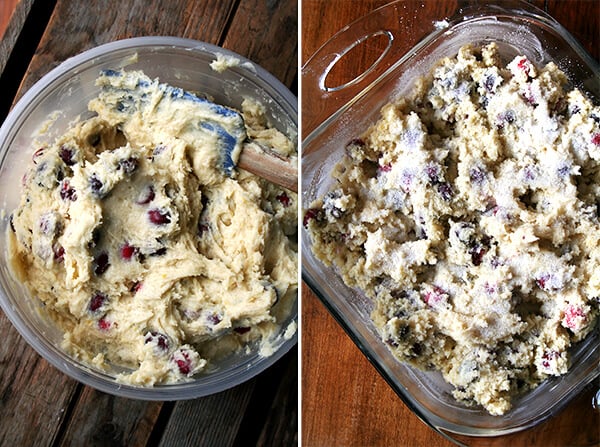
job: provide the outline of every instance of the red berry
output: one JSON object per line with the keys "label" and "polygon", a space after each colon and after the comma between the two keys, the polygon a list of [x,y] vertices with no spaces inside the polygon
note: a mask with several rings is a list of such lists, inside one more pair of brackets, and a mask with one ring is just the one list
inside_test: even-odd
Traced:
{"label": "red berry", "polygon": [[137,293],[142,287],[143,283],[140,281],[135,281],[130,288],[130,291],[133,293]]}
{"label": "red berry", "polygon": [[442,301],[446,292],[438,286],[434,286],[433,290],[429,291],[424,294],[423,299],[428,305],[433,307]]}
{"label": "red berry", "polygon": [[102,308],[108,299],[106,295],[101,292],[95,292],[91,299],[88,307],[91,312],[96,312]]}
{"label": "red berry", "polygon": [[98,328],[103,331],[105,331],[109,330],[112,326],[112,322],[106,318],[106,315],[98,320]]}
{"label": "red berry", "polygon": [[198,237],[202,237],[204,233],[208,231],[209,230],[209,226],[207,224],[199,222],[198,225]]}
{"label": "red berry", "polygon": [[155,345],[163,351],[167,351],[169,346],[169,342],[168,337],[164,334],[160,333],[156,331],[151,331],[146,334],[144,340],[145,344],[153,342],[157,344]]}
{"label": "red berry", "polygon": [[137,252],[137,248],[133,246],[132,246],[127,242],[121,247],[120,252],[121,257],[125,260],[130,260],[135,253]]}
{"label": "red berry", "polygon": [[285,192],[283,192],[277,196],[276,195],[276,199],[285,207],[287,207],[290,205],[291,201],[289,197],[287,196]]}
{"label": "red berry", "polygon": [[142,205],[150,203],[155,198],[155,194],[154,189],[152,185],[147,185],[140,193],[136,201],[137,204]]}
{"label": "red berry", "polygon": [[65,251],[63,247],[59,244],[57,243],[53,245],[53,249],[54,259],[56,262],[60,263],[64,261],[64,255]]}
{"label": "red berry", "polygon": [[192,361],[188,352],[184,349],[179,349],[173,356],[173,360],[177,366],[181,374],[187,375],[191,373],[192,369]]}
{"label": "red berry", "polygon": [[550,351],[545,351],[542,356],[543,361],[542,362],[542,366],[547,369],[550,367],[550,363],[553,359],[554,360],[561,356],[560,355],[557,351],[552,350]]}
{"label": "red berry", "polygon": [[153,209],[148,211],[148,215],[149,219],[153,224],[160,225],[171,223],[170,214],[168,211],[160,209]]}
{"label": "red berry", "polygon": [[379,165],[378,167],[378,171],[381,172],[389,172],[392,170],[392,166],[391,163],[387,163],[389,164]]}
{"label": "red berry", "polygon": [[75,189],[71,187],[68,180],[64,180],[61,185],[60,194],[61,199],[65,200],[76,201],[77,197]]}
{"label": "red berry", "polygon": [[94,259],[94,273],[98,276],[102,275],[109,267],[110,266],[109,261],[108,254],[105,252],[100,252]]}
{"label": "red berry", "polygon": [[123,169],[123,170],[126,174],[130,174],[134,172],[138,167],[139,162],[138,162],[137,158],[133,157],[128,158],[120,160],[118,163],[117,169]]}
{"label": "red berry", "polygon": [[318,221],[322,219],[323,217],[323,213],[321,209],[313,208],[307,210],[304,216],[303,221],[303,227],[307,227],[310,220],[315,219]]}
{"label": "red berry", "polygon": [[213,314],[209,314],[207,317],[208,322],[214,325],[218,325],[222,320],[222,316],[218,314],[214,313]]}
{"label": "red berry", "polygon": [[600,133],[596,133],[592,135],[592,143],[595,145],[600,146]]}
{"label": "red berry", "polygon": [[75,154],[75,151],[71,148],[68,147],[64,145],[62,145],[59,150],[59,156],[62,160],[67,166],[71,166],[75,164],[75,160],[73,158]]}
{"label": "red berry", "polygon": [[569,305],[565,310],[564,315],[564,321],[566,326],[570,329],[575,329],[581,326],[581,324],[585,322],[586,316],[583,310],[580,306]]}

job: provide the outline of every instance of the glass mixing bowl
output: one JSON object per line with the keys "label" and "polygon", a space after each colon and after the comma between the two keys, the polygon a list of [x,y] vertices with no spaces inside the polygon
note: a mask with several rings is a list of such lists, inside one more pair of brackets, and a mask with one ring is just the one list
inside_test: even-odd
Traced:
{"label": "glass mixing bowl", "polygon": [[[72,120],[79,116],[84,120],[90,113],[87,109],[88,102],[100,92],[95,81],[101,70],[125,68],[133,70],[143,70],[148,76],[181,88],[205,93],[221,104],[239,108],[244,98],[249,97],[264,105],[271,124],[296,142],[297,136],[297,100],[285,86],[259,66],[228,50],[198,41],[171,37],[142,37],[113,42],[94,48],[67,60],[47,74],[25,93],[11,111],[0,130],[0,201],[3,211],[0,227],[0,233],[6,234],[10,214],[19,204],[21,178],[28,167],[41,127],[45,141],[51,141],[66,130]],[[195,377],[191,382],[150,387],[132,386],[117,382],[114,376],[119,370],[102,372],[74,359],[61,349],[62,333],[46,315],[41,303],[31,297],[27,289],[13,277],[7,262],[7,237],[0,237],[0,251],[4,260],[0,265],[0,305],[18,331],[34,349],[54,366],[75,379],[102,391],[125,397],[152,400],[170,400],[194,398],[219,392],[248,380],[271,365],[284,355],[297,342],[297,334],[291,330],[297,325],[297,302],[293,303],[291,312],[280,324],[280,331],[272,356],[260,356],[258,346],[251,346],[250,350],[225,357],[207,373]],[[213,70],[210,65],[219,55],[237,59],[237,63],[220,73]]]}
{"label": "glass mixing bowl", "polygon": [[[485,44],[493,41],[498,43],[502,56],[508,60],[522,53],[539,66],[554,61],[567,75],[571,83],[585,92],[596,104],[600,97],[600,71],[598,65],[562,26],[549,16],[524,2],[503,2],[498,5],[482,5],[477,2],[466,2],[452,17],[441,17],[433,21],[423,21],[418,14],[423,2],[397,1],[378,9],[346,27],[327,42],[310,58],[302,69],[303,130],[312,131],[302,141],[302,207],[307,210],[314,200],[324,195],[332,186],[331,169],[344,153],[345,144],[362,133],[378,119],[382,106],[410,89],[416,78],[428,73],[433,64],[442,57],[454,55],[466,43]],[[567,375],[548,379],[534,390],[516,399],[510,412],[500,417],[492,416],[480,408],[463,406],[452,397],[451,388],[438,372],[424,372],[398,362],[382,341],[371,319],[372,302],[360,291],[347,287],[333,268],[325,267],[312,253],[310,236],[304,228],[301,232],[303,278],[399,396],[422,420],[440,432],[452,438],[454,434],[470,436],[498,436],[517,432],[540,423],[564,408],[571,399],[599,376],[600,336],[597,329],[571,350],[572,366]],[[381,54],[367,70],[337,86],[328,77],[338,62],[358,45],[376,36],[384,41]]]}

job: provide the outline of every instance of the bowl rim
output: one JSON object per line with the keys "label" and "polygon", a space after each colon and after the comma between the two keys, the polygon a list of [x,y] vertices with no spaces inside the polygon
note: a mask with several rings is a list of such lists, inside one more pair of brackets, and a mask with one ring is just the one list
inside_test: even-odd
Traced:
{"label": "bowl rim", "polygon": [[[61,372],[77,381],[101,391],[121,397],[153,401],[170,401],[191,399],[214,394],[244,383],[274,364],[298,343],[298,293],[288,323],[282,323],[281,333],[284,334],[289,325],[297,325],[293,335],[275,340],[277,349],[268,356],[262,356],[257,352],[243,362],[227,369],[225,374],[202,373],[188,381],[171,384],[148,386],[121,383],[116,378],[74,358],[41,336],[19,313],[11,302],[4,277],[0,274],[0,306],[16,330],[35,351]],[[0,128],[0,149],[5,146],[4,154],[0,154],[0,165],[3,165],[10,146],[6,141],[12,142],[16,132],[12,129],[16,122],[29,110],[38,106],[36,99],[68,73],[77,76],[80,68],[101,61],[116,51],[150,49],[157,51],[168,49],[189,51],[191,55],[195,53],[216,56],[222,55],[236,57],[240,62],[235,69],[247,74],[251,78],[258,78],[275,91],[293,114],[290,118],[297,123],[298,106],[297,99],[285,85],[261,66],[236,52],[208,43],[192,39],[169,36],[145,36],[116,40],[88,49],[65,60],[44,75],[29,88],[14,105]],[[3,264],[12,281],[16,281],[5,256]]]}
{"label": "bowl rim", "polygon": [[[459,442],[450,435],[492,437],[506,435],[522,431],[537,425],[553,416],[573,398],[568,399],[540,415],[535,419],[525,421],[522,425],[509,424],[499,428],[482,428],[467,424],[459,425],[446,420],[433,413],[413,397],[403,384],[397,383],[377,357],[377,353],[369,346],[359,330],[354,327],[346,311],[345,315],[329,297],[327,293],[319,284],[319,272],[313,265],[325,266],[311,253],[311,239],[303,225],[300,231],[303,245],[302,256],[302,278],[364,355],[410,410],[425,423],[451,441]],[[470,1],[451,17],[445,17],[446,26],[436,27],[387,68],[378,73],[375,79],[351,96],[348,102],[332,107],[333,112],[328,115],[323,112],[324,119],[311,130],[302,142],[302,161],[311,160],[313,152],[307,152],[303,150],[317,144],[317,140],[353,106],[366,96],[373,87],[382,83],[404,62],[414,54],[425,48],[443,34],[454,27],[476,20],[499,15],[524,18],[537,23],[541,22],[562,38],[571,49],[598,73],[598,65],[564,27],[548,14],[533,5],[520,0],[512,0],[504,3],[482,4],[476,1]],[[396,0],[374,10],[343,28],[324,44],[310,57],[302,68],[302,75],[313,78],[319,75],[311,65],[320,57],[324,57],[323,51],[331,50],[330,44],[336,39],[370,17],[381,13],[392,6],[410,2]],[[311,172],[310,177],[302,175],[303,199],[302,206],[308,206],[308,193],[312,188],[313,177],[320,176],[320,172]],[[600,371],[597,367],[580,385],[580,390],[600,376]],[[324,96],[327,100],[336,98],[328,91]],[[597,355],[598,349],[591,350],[590,355]],[[316,146],[314,153],[323,148]],[[600,319],[595,330],[600,326]]]}

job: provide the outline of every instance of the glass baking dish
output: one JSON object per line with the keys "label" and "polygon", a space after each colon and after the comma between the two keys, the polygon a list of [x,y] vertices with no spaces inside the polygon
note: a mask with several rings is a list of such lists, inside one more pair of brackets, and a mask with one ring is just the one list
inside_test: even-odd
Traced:
{"label": "glass baking dish", "polygon": [[[324,195],[332,186],[330,174],[334,164],[343,156],[345,144],[362,133],[378,119],[381,107],[409,90],[415,79],[427,73],[435,62],[445,56],[453,55],[466,43],[483,44],[496,41],[506,62],[518,55],[524,55],[540,67],[553,60],[565,73],[572,84],[583,91],[597,104],[600,97],[600,70],[597,64],[562,26],[542,11],[524,2],[504,2],[500,5],[482,5],[477,2],[467,2],[451,16],[429,21],[420,20],[419,9],[424,2],[396,1],[376,10],[348,26],[333,37],[311,57],[302,69],[303,119],[304,133],[302,163],[302,206],[306,210],[315,199]],[[558,413],[576,395],[599,376],[600,334],[597,326],[594,332],[571,350],[572,366],[566,375],[549,379],[532,391],[514,400],[512,410],[500,417],[490,415],[481,408],[463,406],[452,397],[451,388],[438,372],[424,372],[398,362],[381,340],[371,318],[372,302],[360,291],[347,287],[333,268],[326,267],[313,256],[309,233],[302,228],[302,278],[321,300],[362,351],[406,404],[425,422],[446,436],[498,436],[517,432],[533,426]],[[374,36],[383,36],[384,43],[381,55],[366,71],[340,85],[332,85],[328,77],[335,64],[356,46]]]}

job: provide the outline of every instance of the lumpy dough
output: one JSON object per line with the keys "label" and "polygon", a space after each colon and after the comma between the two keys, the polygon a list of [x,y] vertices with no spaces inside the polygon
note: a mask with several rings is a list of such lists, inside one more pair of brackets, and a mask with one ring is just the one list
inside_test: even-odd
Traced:
{"label": "lumpy dough", "polygon": [[362,135],[347,144],[344,157],[334,170],[334,187],[304,212],[304,223],[311,235],[314,254],[327,264],[335,266],[349,286],[362,288],[374,301],[373,320],[387,346],[397,358],[421,368],[439,370],[454,389],[454,397],[468,404],[479,403],[491,414],[502,415],[511,408],[511,399],[551,376],[566,374],[569,366],[568,348],[591,332],[597,319],[600,290],[599,210],[600,110],[577,89],[568,90],[566,77],[552,62],[540,69],[521,55],[504,66],[494,43],[482,48],[463,46],[455,57],[442,59],[428,75],[418,80],[411,94],[383,107],[380,119]]}
{"label": "lumpy dough", "polygon": [[196,374],[211,368],[223,357],[258,344],[273,346],[287,331],[281,326],[297,297],[297,196],[246,172],[232,170],[222,159],[234,161],[244,137],[252,136],[286,156],[296,157],[294,144],[268,125],[261,105],[245,102],[245,115],[176,88],[149,79],[142,72],[108,71],[98,78],[101,92],[88,106],[96,116],[72,125],[64,135],[33,153],[33,165],[24,178],[21,203],[11,216],[10,241],[14,270],[64,331],[64,348],[76,357],[103,369],[122,368],[117,379],[128,383],[146,385],[172,383],[189,380]]}

